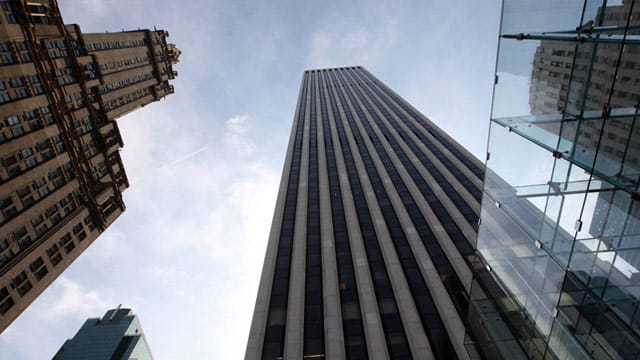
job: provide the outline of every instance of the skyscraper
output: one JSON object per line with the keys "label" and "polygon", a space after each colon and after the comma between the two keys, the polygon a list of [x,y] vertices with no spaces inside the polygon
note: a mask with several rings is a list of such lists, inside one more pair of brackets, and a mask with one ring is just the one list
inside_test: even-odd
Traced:
{"label": "skyscraper", "polygon": [[4,329],[125,210],[121,194],[129,185],[118,150],[123,146],[116,118],[172,93],[174,88],[168,82],[177,75],[172,66],[177,63],[180,52],[166,41],[168,33],[162,30],[146,30],[82,35],[78,25],[64,25],[55,0],[34,2],[14,1],[0,1],[0,202],[0,332]]}
{"label": "skyscraper", "polygon": [[65,342],[54,356],[52,360],[83,360],[87,359],[102,360],[152,360],[153,357],[137,316],[129,309],[119,308],[108,310],[102,318],[88,318],[83,325],[73,337]]}
{"label": "skyscraper", "polygon": [[282,177],[246,353],[246,359],[367,359],[478,358],[476,346],[466,331],[477,221],[480,211],[483,165],[450,137],[362,67],[349,67],[305,71],[303,78]]}

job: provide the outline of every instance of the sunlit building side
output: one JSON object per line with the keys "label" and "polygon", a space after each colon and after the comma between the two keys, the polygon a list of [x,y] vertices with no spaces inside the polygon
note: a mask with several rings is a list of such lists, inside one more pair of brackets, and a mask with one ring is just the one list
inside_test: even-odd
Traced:
{"label": "sunlit building side", "polygon": [[115,119],[173,93],[173,86],[168,82],[177,75],[172,66],[177,63],[180,52],[167,42],[168,32],[161,30],[139,30],[108,33],[83,34],[78,25],[64,24],[55,0],[45,1],[0,1],[0,332],[4,329],[126,209],[121,194],[129,185],[118,150],[124,145]]}

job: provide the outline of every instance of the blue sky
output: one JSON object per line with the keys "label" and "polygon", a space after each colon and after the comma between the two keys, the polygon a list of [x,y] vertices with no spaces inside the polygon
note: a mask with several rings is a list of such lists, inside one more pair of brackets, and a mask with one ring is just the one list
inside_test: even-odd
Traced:
{"label": "blue sky", "polygon": [[182,53],[175,85],[176,93],[119,120],[125,144],[122,154],[131,186],[124,195],[128,210],[0,336],[0,359],[50,359],[67,337],[72,337],[87,317],[97,317],[120,303],[137,313],[156,359],[242,358],[248,332],[289,132],[303,70],[310,68],[363,65],[476,155],[484,158],[491,99],[501,1],[267,1],[59,0],[65,22],[79,24],[84,32],[116,31],[157,26],[168,31]]}

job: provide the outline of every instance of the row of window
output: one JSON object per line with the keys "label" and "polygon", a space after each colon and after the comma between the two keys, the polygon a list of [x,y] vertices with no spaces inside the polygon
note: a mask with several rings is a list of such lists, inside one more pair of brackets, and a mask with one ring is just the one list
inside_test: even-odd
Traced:
{"label": "row of window", "polygon": [[[62,48],[62,49],[55,50],[51,49],[47,51],[49,58],[53,59],[60,58],[65,58],[69,56],[69,54],[66,48]],[[77,49],[72,49],[73,53],[76,57],[81,55],[79,50]]]}
{"label": "row of window", "polygon": [[[387,128],[380,120],[372,109],[371,105],[365,105],[380,127],[389,131],[395,130],[399,137],[408,145],[425,169],[435,180],[446,195],[454,204],[471,225],[477,224],[477,216],[471,207],[453,186],[448,179],[426,155],[413,140],[381,103],[382,96],[379,92],[375,95],[367,86],[362,89],[376,106],[384,115],[391,127]],[[402,161],[408,172],[429,204],[439,221],[445,228],[449,228],[448,223],[456,230],[448,233],[462,255],[469,257],[473,256],[473,249],[443,205],[409,158],[402,150],[395,138],[391,136],[387,138],[396,152]],[[465,187],[471,184],[469,179],[461,178],[462,174],[458,168],[452,173]],[[403,118],[393,102],[385,102],[398,118]],[[449,162],[447,158],[438,158],[443,162]],[[472,190],[472,194],[477,193]]]}
{"label": "row of window", "polygon": [[153,73],[149,72],[143,74],[139,74],[131,78],[122,80],[112,83],[101,85],[98,87],[101,94],[107,93],[111,91],[119,89],[123,87],[147,80],[153,78]]}
{"label": "row of window", "polygon": [[[60,201],[49,206],[41,213],[37,215],[28,223],[12,232],[12,236],[13,240],[7,239],[0,240],[0,267],[4,266],[9,261],[23,250],[27,248],[33,243],[41,238],[50,229],[54,227],[74,212],[77,207],[77,202],[75,199],[80,190],[76,188],[74,196],[70,193]],[[18,244],[18,250],[9,246],[11,241]],[[23,196],[30,196],[27,189],[27,195]],[[32,229],[30,232],[27,228]],[[37,185],[41,187],[45,185]]]}
{"label": "row of window", "polygon": [[0,63],[5,64],[14,64],[20,62],[24,63],[33,61],[32,59],[26,42],[22,41],[14,41],[12,42],[0,42]]}
{"label": "row of window", "polygon": [[138,39],[136,40],[130,40],[108,41],[102,42],[86,43],[86,48],[88,51],[99,50],[103,50],[123,48],[129,47],[144,46],[146,41],[143,39]]}
{"label": "row of window", "polygon": [[151,92],[150,88],[146,87],[145,88],[139,89],[133,92],[124,95],[103,104],[106,111],[109,111],[132,102],[149,95]]}
{"label": "row of window", "polygon": [[[380,156],[388,160],[388,156],[379,139],[372,134],[372,129],[362,110],[358,105],[354,96],[354,87],[344,86],[343,90],[339,88],[338,93],[353,135],[356,141],[363,164],[368,175],[398,257],[407,281],[423,325],[433,351],[437,358],[448,358],[455,357],[455,352],[448,336],[447,332],[434,304],[432,297],[420,270],[420,266],[412,251],[397,215],[392,205],[381,178],[377,171],[371,155],[365,144],[363,137],[368,135]],[[356,114],[368,132],[368,134],[361,134],[351,110],[348,106],[347,97],[354,108]],[[336,75],[342,82],[346,82],[344,72],[340,72]],[[396,171],[391,164],[387,162],[386,167],[389,172]],[[422,217],[418,212],[415,217]]]}
{"label": "row of window", "polygon": [[[369,122],[364,120],[364,115],[361,111],[357,111],[361,116],[362,122],[372,140],[377,153],[385,167],[391,180],[413,223],[440,276],[462,319],[467,319],[468,301],[464,296],[464,287],[451,265],[437,239],[397,170]],[[473,248],[449,215],[444,209],[432,190],[418,171],[415,166],[393,136],[383,136],[389,142],[396,155],[402,163],[406,170],[425,197],[430,197],[430,205],[439,207],[444,212],[436,215],[439,223],[443,225],[462,254],[468,256],[473,256]],[[378,100],[365,88],[353,87],[352,90],[365,105],[368,114],[376,125],[382,130],[391,133],[391,129],[387,128],[385,123],[380,119],[369,102],[370,100],[382,114],[387,121],[395,125],[395,121]],[[364,92],[371,97],[366,99]],[[407,248],[400,248],[401,251],[407,251]],[[360,107],[357,103],[353,102],[354,106]],[[414,142],[410,141],[408,143],[415,146]]]}
{"label": "row of window", "polygon": [[[342,116],[338,110],[335,91],[329,91],[330,104],[334,115],[338,136],[349,177],[352,192],[368,262],[382,323],[388,350],[392,358],[410,358],[411,354],[407,339],[394,296],[393,291],[376,233],[374,229],[373,220],[366,202],[365,195],[350,147],[346,132],[341,120]],[[329,85],[338,81],[332,71],[329,75]],[[352,116],[346,107],[344,112],[347,117]]]}
{"label": "row of window", "polygon": [[329,116],[325,99],[324,88],[325,83],[324,78],[320,76],[319,80],[321,113],[328,174],[333,229],[339,285],[340,300],[343,325],[343,332],[345,343],[345,352],[348,359],[368,359],[367,351],[356,280],[343,204],[342,192],[340,186],[329,120]]}
{"label": "row of window", "polygon": [[148,64],[148,56],[144,55],[145,56],[137,56],[127,59],[121,60],[105,63],[101,65],[101,70],[105,71],[109,69],[116,69],[124,67],[127,67],[131,65],[142,64]]}
{"label": "row of window", "polygon": [[[383,85],[376,79],[372,77],[371,81],[376,85],[376,88],[381,90],[385,95],[394,100],[397,105],[414,119],[420,123],[424,129],[449,151],[474,174],[480,179],[484,179],[484,172],[473,159],[468,157],[459,149],[457,144],[453,143],[448,139],[437,129],[423,120],[419,113],[412,107],[404,102],[399,96]],[[354,72],[367,76],[366,70],[359,68]],[[430,149],[435,148],[434,152],[438,150],[433,146],[428,146]],[[423,137],[419,138],[424,141]],[[451,171],[449,166],[446,167]]]}
{"label": "row of window", "polygon": [[[26,81],[27,77],[15,77],[8,80],[7,82],[0,80],[0,104],[6,103],[15,100],[17,100],[32,96],[38,95],[44,93],[44,89],[40,82],[38,75],[33,75],[28,77],[29,81]],[[7,87],[6,83],[10,84],[10,88]]]}
{"label": "row of window", "polygon": [[[50,19],[48,15],[46,7],[39,5],[26,5],[28,17],[30,22],[34,24],[50,24]],[[5,12],[6,21],[10,24],[19,24],[24,21],[21,21],[22,17],[18,15],[18,13],[12,11],[18,11],[18,2],[13,2],[5,1],[0,3],[1,6]]]}
{"label": "row of window", "polygon": [[[58,265],[63,259],[62,248],[67,255],[75,249],[77,243],[81,242],[87,238],[87,228],[90,233],[96,228],[92,216],[86,216],[83,222],[76,223],[71,232],[64,235],[54,244],[45,251],[50,264],[54,267]],[[49,268],[41,255],[30,263],[28,268],[21,272],[10,281],[10,287],[15,290],[21,297],[26,295],[33,287],[28,272],[30,272],[36,281],[41,281],[49,272]],[[15,303],[6,286],[0,289],[0,315],[4,315]],[[4,250],[2,245],[7,245],[6,239],[0,243],[0,254]]]}
{"label": "row of window", "polygon": [[65,146],[59,134],[37,143],[35,147],[27,147],[20,149],[13,154],[4,156],[0,161],[2,165],[0,168],[0,180],[5,181],[16,177],[43,162],[47,161],[60,154],[66,151]]}
{"label": "row of window", "polygon": [[[423,125],[427,125],[413,110],[399,101],[395,100],[385,102],[392,112],[429,150],[446,168],[453,176],[457,181],[461,183],[478,202],[481,200],[482,192],[480,188],[471,181],[443,152],[439,150],[435,143],[419,129],[414,122],[418,122]],[[471,207],[460,195],[447,178],[413,141],[406,141],[412,138],[410,134],[403,129],[391,116],[389,120],[396,131],[405,141],[419,159],[421,163],[430,175],[431,174],[443,190],[445,194],[449,197],[471,225],[477,224],[477,216]],[[476,175],[478,174],[472,168],[480,169],[468,159],[454,146],[444,146]],[[379,98],[394,100],[391,93],[379,90],[383,87],[372,87],[370,94],[376,94]],[[447,140],[434,130],[427,127],[427,132],[438,141],[444,145],[443,140]],[[402,114],[401,109],[410,114],[409,110],[413,111],[412,121]],[[385,109],[381,105],[380,109]]]}
{"label": "row of window", "polygon": [[[322,279],[322,270],[320,226],[320,213],[318,171],[318,163],[316,119],[316,102],[311,100],[310,113],[310,133],[307,190],[307,223],[305,275],[304,320],[304,332],[303,355],[308,356],[324,354],[324,321]],[[315,100],[316,88],[316,78],[311,78],[311,98]]]}

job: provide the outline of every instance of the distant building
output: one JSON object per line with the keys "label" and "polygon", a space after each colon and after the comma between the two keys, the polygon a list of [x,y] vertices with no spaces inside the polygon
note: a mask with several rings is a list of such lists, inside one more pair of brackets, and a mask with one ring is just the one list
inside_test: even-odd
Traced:
{"label": "distant building", "polygon": [[73,338],[66,341],[53,358],[53,360],[137,360],[153,360],[152,355],[137,317],[130,309],[111,309],[101,318],[91,318],[87,320]]}
{"label": "distant building", "polygon": [[0,332],[4,329],[125,210],[121,194],[129,185],[118,150],[124,146],[115,119],[173,93],[173,86],[168,82],[177,75],[172,66],[177,63],[180,52],[167,41],[168,32],[161,30],[142,30],[110,33],[82,34],[78,25],[64,25],[55,0],[45,1],[0,1]]}

